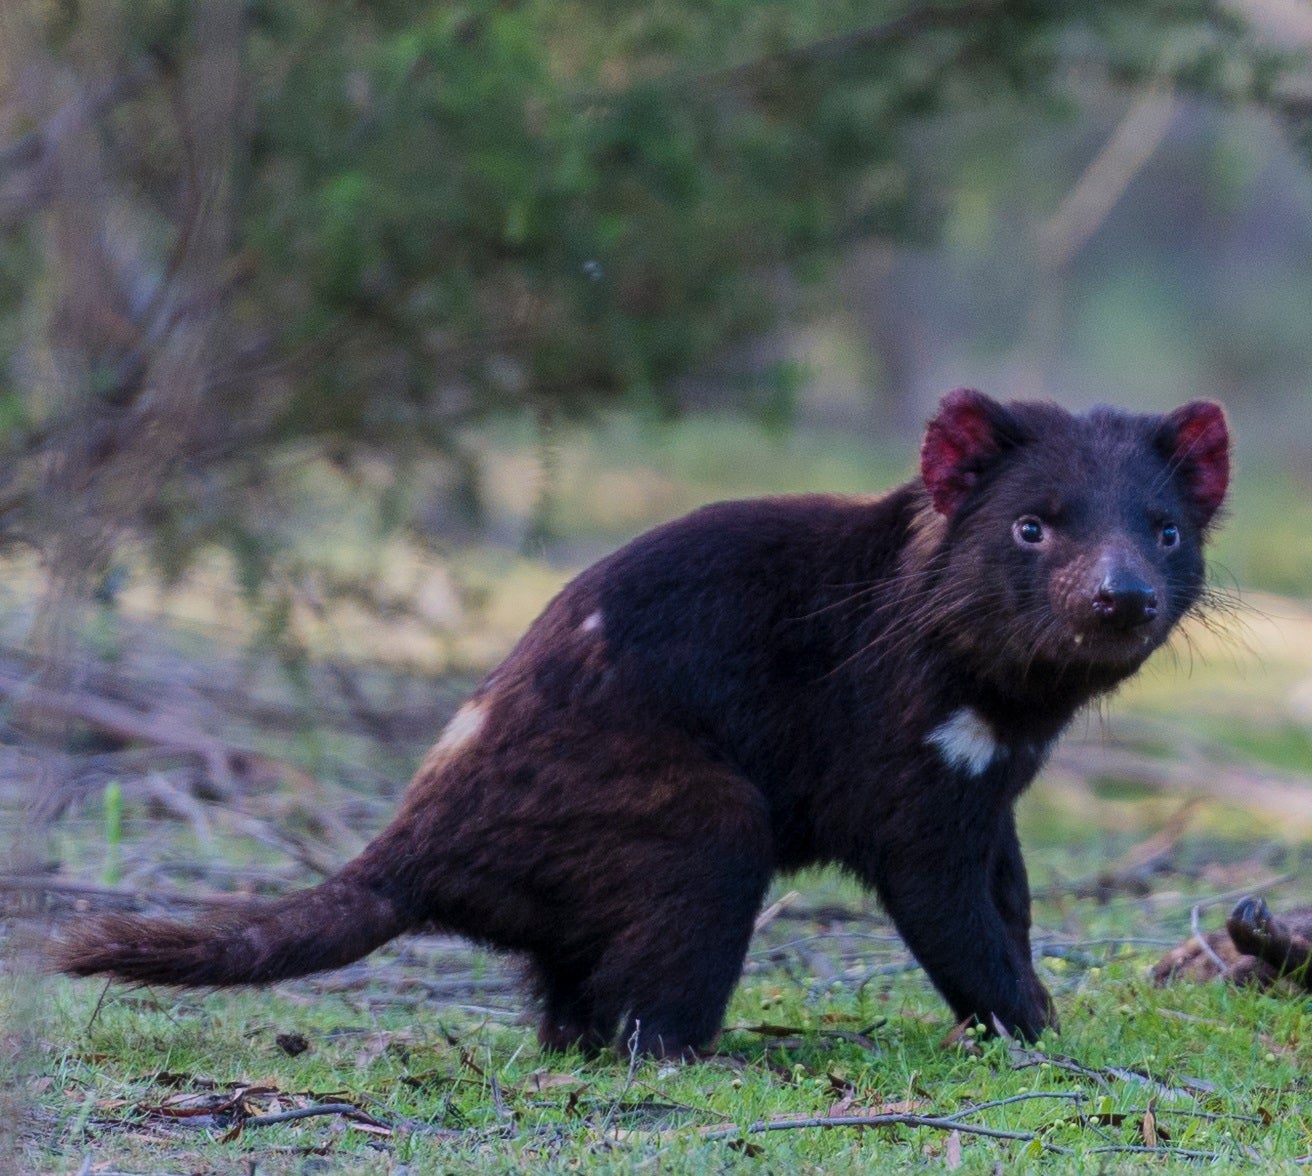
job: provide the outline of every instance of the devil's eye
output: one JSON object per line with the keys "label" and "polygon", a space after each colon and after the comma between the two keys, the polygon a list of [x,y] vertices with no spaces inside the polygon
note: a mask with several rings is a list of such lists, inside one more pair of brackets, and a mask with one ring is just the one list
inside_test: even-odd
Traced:
{"label": "devil's eye", "polygon": [[1163,525],[1160,531],[1160,541],[1163,547],[1169,548],[1177,545],[1180,538],[1179,529],[1173,522]]}
{"label": "devil's eye", "polygon": [[1013,523],[1013,535],[1019,543],[1030,545],[1035,545],[1043,542],[1045,535],[1044,527],[1040,521],[1032,516],[1022,516]]}

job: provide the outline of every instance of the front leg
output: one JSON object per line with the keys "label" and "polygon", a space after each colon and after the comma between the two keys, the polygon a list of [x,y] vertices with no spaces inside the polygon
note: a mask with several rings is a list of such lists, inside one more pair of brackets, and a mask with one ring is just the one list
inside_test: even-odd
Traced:
{"label": "front leg", "polygon": [[1054,1028],[1059,1024],[1050,996],[1033,970],[1030,931],[1032,923],[1032,904],[1026,869],[1016,828],[1013,810],[1008,806],[1000,815],[995,836],[992,876],[992,891],[996,907],[1009,932],[1014,947],[1029,964],[1027,971],[1032,984],[1034,1000],[1046,1009],[1046,1024]]}
{"label": "front leg", "polygon": [[858,872],[874,886],[902,937],[959,1020],[973,1019],[990,1028],[996,1020],[1004,1030],[1032,1040],[1055,1021],[1051,1000],[1034,972],[1029,950],[1028,889],[1010,812],[1005,822],[973,820],[959,808],[945,821],[941,810],[905,814],[891,836],[885,835]]}

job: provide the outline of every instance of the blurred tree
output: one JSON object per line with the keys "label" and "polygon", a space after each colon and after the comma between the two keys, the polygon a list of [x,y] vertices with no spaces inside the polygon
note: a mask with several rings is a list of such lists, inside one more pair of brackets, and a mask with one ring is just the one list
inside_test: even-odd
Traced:
{"label": "blurred tree", "polygon": [[528,412],[545,421],[618,400],[672,410],[671,380],[772,322],[771,274],[816,275],[844,244],[858,238],[915,239],[932,232],[937,202],[916,185],[908,140],[928,117],[1017,95],[1063,112],[1077,67],[1130,83],[1154,80],[1234,99],[1265,98],[1281,72],[1225,6],[1200,0],[946,0],[938,4],[802,0],[481,0],[333,5],[304,0],[153,0],[92,4],[33,1],[6,7],[0,78],[0,439],[0,540],[30,542],[69,576],[99,569],[124,537],[143,538],[165,572],[179,572],[202,546],[221,542],[236,554],[253,590],[266,570],[271,530],[264,522],[287,463],[317,453],[345,466],[379,453],[397,468],[419,453],[459,456],[459,429],[498,411]]}

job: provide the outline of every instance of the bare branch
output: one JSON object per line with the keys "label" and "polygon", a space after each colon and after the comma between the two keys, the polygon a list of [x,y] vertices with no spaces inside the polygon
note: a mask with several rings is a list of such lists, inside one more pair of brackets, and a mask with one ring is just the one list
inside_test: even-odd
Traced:
{"label": "bare branch", "polygon": [[[941,1117],[910,1114],[873,1114],[863,1115],[796,1117],[784,1117],[757,1121],[743,1127],[733,1126],[703,1130],[699,1136],[706,1141],[735,1138],[743,1134],[756,1134],[781,1130],[851,1128],[866,1128],[896,1126],[924,1127],[947,1131],[954,1131],[988,1137],[1030,1142],[1040,1138],[1033,1132],[1012,1131],[967,1123],[956,1117]],[[1068,1154],[1070,1150],[1040,1141],[1044,1150],[1059,1154]]]}
{"label": "bare branch", "polygon": [[1148,90],[1137,100],[1055,213],[1038,230],[1039,258],[1044,267],[1059,269],[1069,264],[1103,223],[1132,181],[1158,149],[1168,130],[1176,109],[1174,94],[1169,84],[1159,83]]}

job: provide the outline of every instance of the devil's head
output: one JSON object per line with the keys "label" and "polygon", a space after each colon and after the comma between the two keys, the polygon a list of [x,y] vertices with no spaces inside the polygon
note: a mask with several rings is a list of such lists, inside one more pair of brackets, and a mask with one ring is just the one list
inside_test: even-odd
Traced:
{"label": "devil's head", "polygon": [[1204,581],[1203,544],[1225,496],[1229,475],[1229,436],[1223,411],[1214,403],[1195,400],[1163,416],[1137,415],[1101,408],[1079,417],[1049,403],[1000,403],[969,389],[947,395],[927,429],[921,453],[921,474],[944,535],[935,558],[944,606],[944,629],[958,645],[995,662],[1003,675],[1042,666],[1076,669],[1115,681],[1136,669],[1201,595]]}

